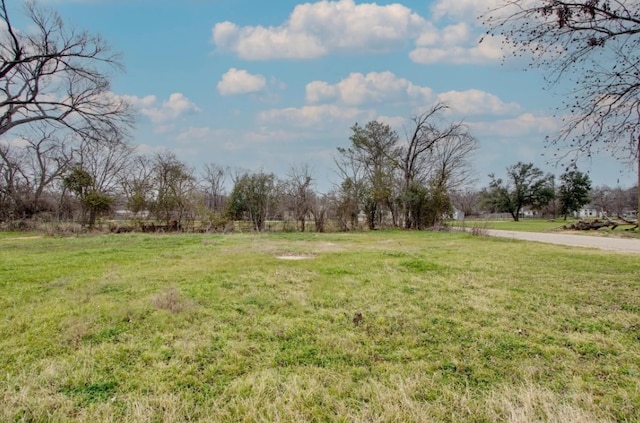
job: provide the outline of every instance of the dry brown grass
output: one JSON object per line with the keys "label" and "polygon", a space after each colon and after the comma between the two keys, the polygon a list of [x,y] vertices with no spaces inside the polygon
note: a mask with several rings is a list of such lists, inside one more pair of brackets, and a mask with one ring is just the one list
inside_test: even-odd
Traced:
{"label": "dry brown grass", "polygon": [[494,421],[509,423],[530,423],[534,422],[557,423],[614,423],[614,418],[596,417],[601,413],[592,395],[584,394],[576,394],[566,397],[540,386],[529,383],[517,387],[511,386],[504,387],[492,394],[488,402],[488,417]]}
{"label": "dry brown grass", "polygon": [[192,307],[193,303],[185,298],[183,294],[178,289],[170,287],[165,289],[159,294],[152,296],[151,302],[156,308],[174,313],[179,313],[188,308]]}
{"label": "dry brown grass", "polygon": [[[633,422],[640,408],[639,376],[640,275],[636,256],[451,233],[382,231],[356,234],[153,235],[137,234],[16,240],[0,238],[0,360],[0,421],[15,422],[419,422]],[[278,255],[314,256],[314,260],[277,260]]]}

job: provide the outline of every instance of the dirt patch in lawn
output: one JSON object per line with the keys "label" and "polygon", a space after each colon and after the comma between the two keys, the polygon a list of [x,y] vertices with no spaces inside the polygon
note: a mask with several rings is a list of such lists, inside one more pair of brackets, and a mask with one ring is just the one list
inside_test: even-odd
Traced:
{"label": "dirt patch in lawn", "polygon": [[303,260],[316,258],[313,256],[293,255],[284,255],[282,256],[276,256],[276,258],[283,260]]}
{"label": "dirt patch in lawn", "polygon": [[9,237],[3,239],[5,240],[24,240],[37,239],[44,238],[44,236],[20,236],[16,237]]}

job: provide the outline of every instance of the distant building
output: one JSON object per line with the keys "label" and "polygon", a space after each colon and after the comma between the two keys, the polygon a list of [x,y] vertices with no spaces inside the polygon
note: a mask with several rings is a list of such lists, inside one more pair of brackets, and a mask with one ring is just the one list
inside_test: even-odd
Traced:
{"label": "distant building", "polygon": [[535,210],[527,209],[522,209],[520,213],[520,218],[532,218],[537,216],[537,212]]}
{"label": "distant building", "polygon": [[589,204],[581,208],[578,212],[574,212],[574,216],[582,219],[585,218],[601,218],[605,215],[604,214],[603,212],[599,210],[593,205]]}
{"label": "distant building", "polygon": [[124,220],[135,218],[139,218],[144,219],[148,218],[150,216],[150,212],[146,210],[141,211],[137,213],[137,215],[131,211],[126,209],[119,209],[114,212],[114,215],[115,219]]}
{"label": "distant building", "polygon": [[636,215],[636,210],[628,208],[619,214],[602,210],[592,205],[588,205],[581,208],[578,212],[574,212],[574,217],[590,219],[588,218],[596,219],[600,219],[608,217],[606,216],[612,217],[619,216],[624,218],[628,218],[635,219],[637,214]]}

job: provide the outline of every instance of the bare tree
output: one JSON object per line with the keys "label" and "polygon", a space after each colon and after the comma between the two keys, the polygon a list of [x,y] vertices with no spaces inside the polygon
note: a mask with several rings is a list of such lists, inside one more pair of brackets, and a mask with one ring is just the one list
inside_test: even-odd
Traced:
{"label": "bare tree", "polygon": [[[413,129],[407,137],[407,142],[402,148],[400,166],[403,176],[403,192],[404,224],[405,228],[419,228],[425,219],[418,216],[423,214],[436,203],[440,203],[444,207],[450,207],[448,192],[463,185],[471,175],[470,156],[477,148],[477,142],[462,122],[444,124],[441,115],[449,107],[444,103],[438,102],[424,113],[412,118]],[[441,216],[446,210],[430,210],[431,218],[425,220],[432,222],[436,216]],[[424,204],[428,199],[431,205]]]}
{"label": "bare tree", "polygon": [[59,140],[56,136],[56,131],[49,127],[41,126],[34,129],[30,134],[15,139],[13,143],[5,142],[0,142],[0,172],[3,176],[2,192],[1,196],[6,197],[2,202],[3,214],[5,218],[32,218],[45,211],[52,212],[55,208],[55,202],[50,191],[56,180],[60,181],[72,162],[72,151],[64,140]]}
{"label": "bare tree", "polygon": [[340,156],[333,158],[337,168],[337,173],[341,182],[329,196],[339,228],[344,231],[358,228],[358,221],[360,212],[364,209],[367,195],[367,189],[365,173],[363,164],[350,155],[341,154]]}
{"label": "bare tree", "polygon": [[153,188],[154,190],[153,173],[154,169],[152,160],[148,156],[140,155],[135,157],[129,162],[129,167],[121,180],[122,188],[126,197],[128,210],[133,213],[134,217],[141,217],[142,213],[148,211],[151,205],[153,198]]}
{"label": "bare tree", "polygon": [[470,161],[472,157],[470,156],[478,149],[478,142],[468,131],[466,126],[459,124],[454,124],[450,129],[449,134],[439,142],[434,145],[430,179],[440,186],[444,187],[449,191],[456,189],[468,183],[470,179],[474,175]]}
{"label": "bare tree", "polygon": [[640,187],[636,186],[627,189],[628,207],[630,211],[635,209],[636,213],[637,216],[639,212],[638,208],[640,201]]}
{"label": "bare tree", "polygon": [[189,213],[191,197],[195,189],[195,177],[192,169],[182,162],[172,153],[165,153],[156,155],[153,161],[153,190],[155,194],[155,198],[151,201],[151,208],[158,220],[165,221],[167,225],[170,229],[178,229],[184,216]]}
{"label": "bare tree", "polygon": [[633,209],[637,203],[637,199],[635,196],[636,187],[626,189],[619,187],[612,188],[605,185],[596,187],[592,190],[589,196],[591,201],[591,204],[595,206],[599,212],[605,212],[610,215],[622,216],[627,212]]}
{"label": "bare tree", "polygon": [[405,187],[405,191],[414,182],[418,182],[425,172],[425,168],[429,166],[428,160],[432,149],[436,143],[445,138],[451,133],[451,127],[443,131],[438,128],[436,124],[441,118],[441,113],[449,107],[445,103],[438,102],[427,111],[410,119],[413,123],[413,129],[410,136],[407,134],[407,144],[403,147],[401,156],[402,158],[401,165]]}
{"label": "bare tree", "polygon": [[590,197],[591,205],[594,206],[599,213],[609,213],[612,200],[612,188],[605,186],[599,186],[592,189],[589,196]]}
{"label": "bare tree", "polygon": [[22,167],[23,160],[17,148],[7,143],[0,143],[0,221],[5,220],[12,220],[16,218],[19,211],[21,201],[20,194],[20,184],[25,179]]}
{"label": "bare tree", "polygon": [[455,190],[451,192],[451,197],[452,205],[463,212],[465,216],[470,216],[479,214],[480,198],[480,193],[475,189],[469,187],[465,187],[467,188]]}
{"label": "bare tree", "polygon": [[313,216],[315,228],[316,232],[325,232],[325,227],[330,208],[330,199],[328,195],[319,195],[314,192],[311,202],[311,212]]}
{"label": "bare tree", "polygon": [[85,137],[81,142],[76,154],[76,161],[91,175],[94,180],[95,189],[104,193],[115,194],[122,186],[122,180],[125,176],[124,174],[130,167],[130,162],[134,149],[125,139],[120,138],[118,133],[102,133],[92,137]]}
{"label": "bare tree", "polygon": [[614,154],[621,162],[636,163],[640,188],[640,3],[636,1],[602,0],[563,1],[557,0],[504,0],[503,4],[483,17],[489,28],[488,34],[504,37],[507,50],[517,56],[526,55],[531,57],[531,64],[547,70],[547,79],[552,85],[561,80],[569,80],[575,82],[573,91],[565,94],[566,99],[562,112],[569,111],[571,116],[564,118],[564,128],[558,136],[549,138],[551,144],[564,149],[566,143],[570,153],[560,154],[561,159],[569,156],[572,161],[582,155],[589,155],[602,149]]}
{"label": "bare tree", "polygon": [[628,191],[620,187],[616,187],[611,190],[611,194],[610,201],[608,208],[609,212],[616,216],[623,216],[626,210],[628,210],[630,206],[629,201],[631,197],[628,195]]}
{"label": "bare tree", "polygon": [[211,210],[221,211],[224,206],[224,185],[226,181],[226,173],[224,168],[220,165],[214,163],[210,163],[205,165],[203,178],[206,192],[206,201],[207,207]]}
{"label": "bare tree", "polygon": [[306,222],[308,217],[312,210],[315,197],[312,187],[313,180],[308,163],[300,166],[292,165],[289,170],[288,178],[285,182],[285,193],[288,200],[288,207],[293,213],[299,225],[299,231],[304,232],[306,228]]}
{"label": "bare tree", "polygon": [[69,168],[73,160],[73,153],[65,140],[60,140],[56,137],[56,133],[52,128],[44,126],[40,126],[32,137],[26,135],[23,139],[26,144],[25,149],[25,162],[23,167],[30,193],[29,208],[29,217],[33,216],[42,211],[43,207],[46,208],[42,201],[43,196],[48,188],[52,185],[55,180],[61,179],[63,175]]}
{"label": "bare tree", "polygon": [[4,0],[0,0],[0,136],[20,126],[44,123],[60,129],[83,135],[105,132],[120,134],[127,131],[133,120],[130,106],[123,100],[110,92],[108,70],[121,68],[118,56],[112,53],[107,45],[100,37],[68,28],[56,12],[38,7],[34,2],[25,2],[26,15],[29,21],[24,29],[15,28]]}

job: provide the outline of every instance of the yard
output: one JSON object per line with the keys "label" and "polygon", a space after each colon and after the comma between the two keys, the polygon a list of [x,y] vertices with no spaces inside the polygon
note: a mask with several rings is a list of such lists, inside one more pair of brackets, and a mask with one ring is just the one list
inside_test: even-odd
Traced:
{"label": "yard", "polygon": [[360,233],[308,234],[155,235],[129,234],[61,238],[4,234],[0,236],[0,421],[48,422],[325,421],[359,422],[636,421],[640,408],[640,269],[638,256],[452,233],[381,231]]}

